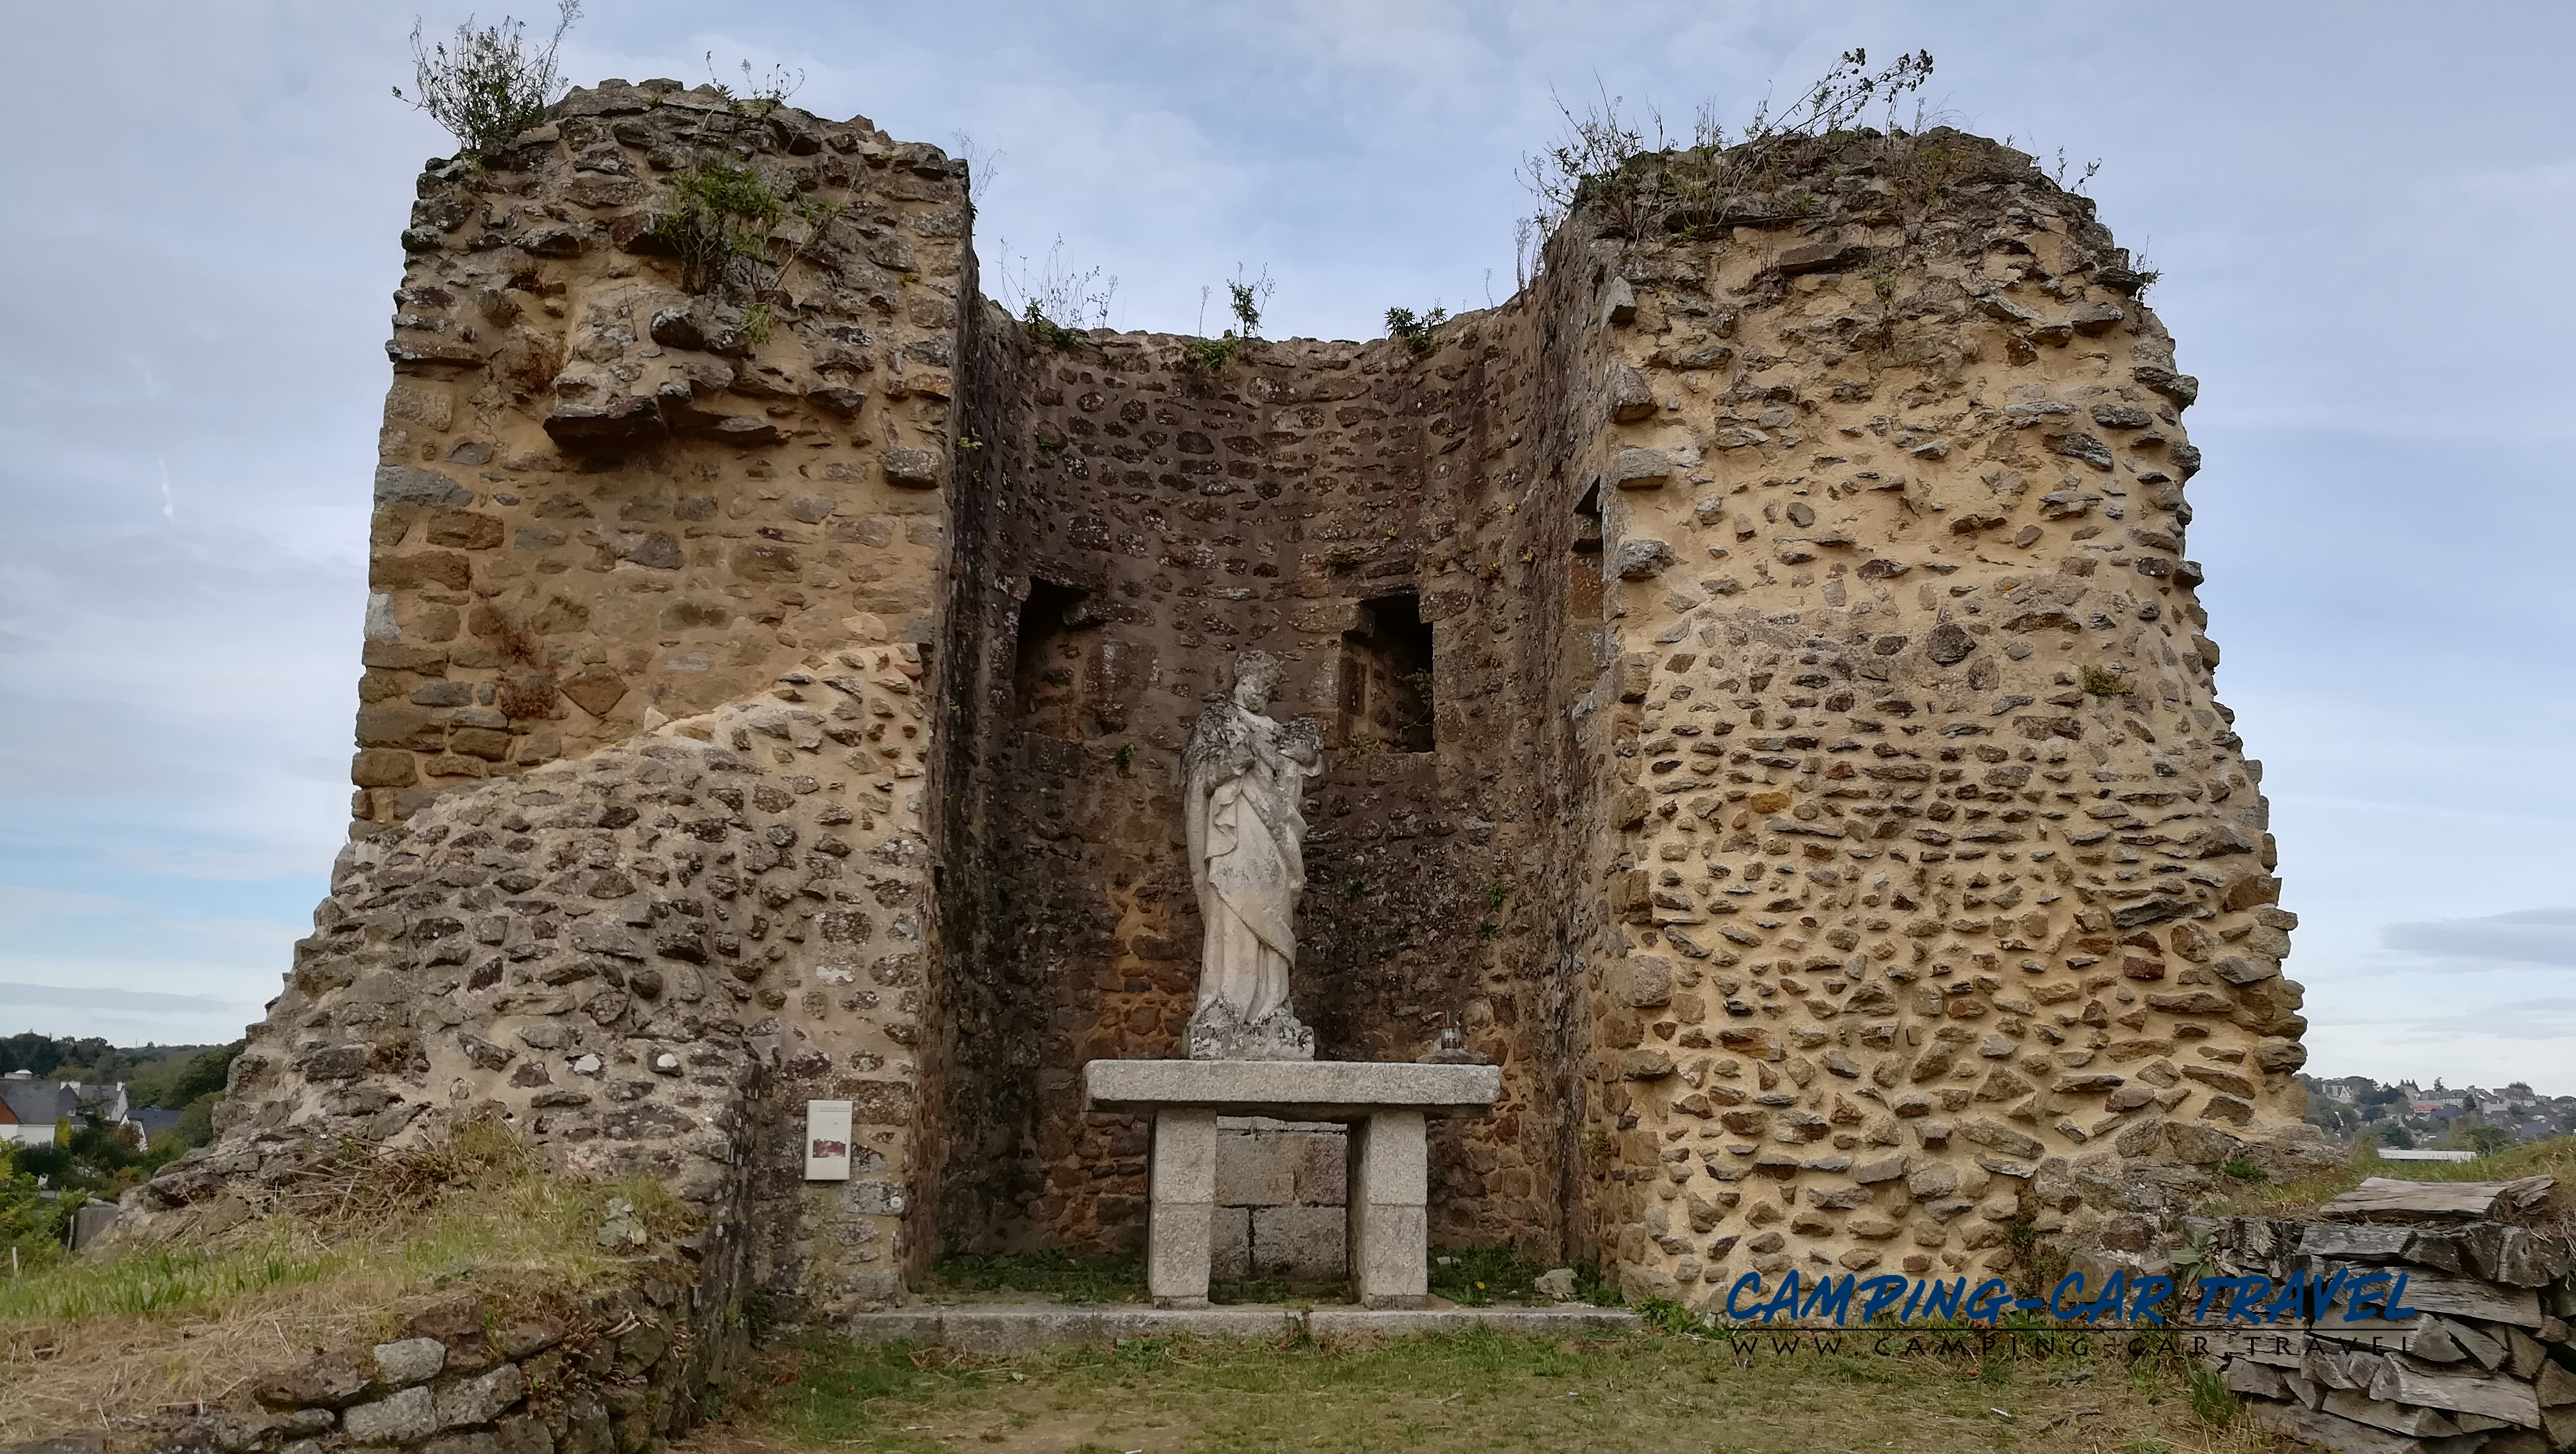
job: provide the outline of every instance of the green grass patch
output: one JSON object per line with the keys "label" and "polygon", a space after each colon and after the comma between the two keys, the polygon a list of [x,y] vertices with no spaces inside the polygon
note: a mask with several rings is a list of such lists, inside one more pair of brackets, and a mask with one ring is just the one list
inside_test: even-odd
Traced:
{"label": "green grass patch", "polygon": [[2184,1362],[2156,1351],[2131,1363],[2124,1352],[2005,1357],[1963,1341],[1949,1352],[1905,1351],[1906,1335],[1851,1331],[1835,1349],[1782,1352],[1770,1336],[1678,1336],[1654,1331],[1565,1338],[1477,1330],[1329,1347],[1300,1338],[1241,1341],[1152,1338],[1013,1356],[975,1356],[905,1344],[858,1345],[817,1337],[776,1352],[766,1400],[712,1440],[745,1435],[757,1446],[921,1454],[964,1447],[1065,1454],[1069,1451],[1418,1450],[1471,1454],[1643,1448],[1789,1454],[1889,1449],[1949,1454],[2159,1446],[2212,1454],[2258,1454],[2270,1441],[2240,1423],[2209,1418]]}
{"label": "green grass patch", "polygon": [[2212,1212],[2275,1216],[2295,1215],[2310,1211],[2371,1177],[2440,1182],[2501,1182],[2546,1175],[2556,1179],[2545,1229],[2576,1230],[2576,1136],[2560,1136],[2518,1144],[2467,1162],[2380,1161],[2370,1145],[2356,1145],[2344,1165],[2325,1173],[2288,1181],[2236,1180],[2233,1171],[2220,1199],[2209,1208]]}
{"label": "green grass patch", "polygon": [[1115,1303],[1139,1301],[1147,1296],[1141,1260],[1135,1256],[1089,1259],[1058,1249],[1041,1249],[1023,1253],[950,1255],[935,1262],[929,1279],[916,1285],[915,1291],[934,1296],[943,1292],[1019,1292],[1045,1295],[1060,1303]]}
{"label": "green grass patch", "polygon": [[[496,1124],[475,1122],[429,1144],[397,1151],[355,1152],[283,1190],[286,1209],[203,1244],[74,1257],[0,1279],[0,1361],[46,1367],[47,1377],[0,1384],[0,1443],[97,1423],[101,1410],[139,1410],[225,1398],[250,1377],[292,1364],[318,1346],[341,1346],[388,1336],[404,1299],[449,1286],[481,1291],[502,1306],[545,1303],[631,1280],[639,1264],[627,1253],[649,1251],[690,1230],[695,1216],[661,1184],[644,1178],[585,1184],[553,1174],[527,1144]],[[602,1246],[602,1229],[622,1206],[621,1225],[641,1225],[645,1245]],[[677,1263],[658,1259],[665,1276]]]}

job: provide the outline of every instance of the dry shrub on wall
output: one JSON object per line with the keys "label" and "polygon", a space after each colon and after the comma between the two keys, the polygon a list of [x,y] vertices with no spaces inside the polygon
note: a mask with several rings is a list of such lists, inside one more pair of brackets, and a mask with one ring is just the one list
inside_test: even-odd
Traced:
{"label": "dry shrub on wall", "polygon": [[[696,1213],[649,1178],[585,1184],[548,1172],[540,1155],[505,1124],[476,1118],[402,1149],[345,1145],[317,1160],[284,1189],[284,1208],[199,1245],[136,1248],[103,1258],[90,1255],[0,1284],[0,1363],[21,1375],[0,1380],[0,1445],[79,1428],[127,1429],[160,1408],[230,1399],[252,1379],[297,1365],[319,1347],[349,1350],[399,1335],[402,1315],[427,1296],[472,1291],[506,1313],[563,1313],[583,1294],[629,1282],[646,1263],[602,1248],[599,1235],[620,1201],[631,1207],[653,1255],[696,1228]],[[686,1259],[656,1255],[649,1264],[660,1278],[685,1275]]]}
{"label": "dry shrub on wall", "polygon": [[523,402],[550,393],[569,360],[568,349],[560,336],[538,336],[523,330],[512,331],[492,358],[492,369],[510,388],[516,401]]}
{"label": "dry shrub on wall", "polygon": [[476,29],[469,17],[449,40],[425,44],[422,24],[417,22],[409,40],[415,57],[415,87],[411,96],[394,86],[393,95],[428,113],[452,134],[468,154],[482,157],[507,147],[521,132],[538,123],[570,87],[557,66],[560,42],[580,13],[580,0],[559,0],[557,26],[541,47],[526,40],[523,22],[506,17],[497,25]]}
{"label": "dry shrub on wall", "polygon": [[515,720],[546,719],[556,714],[559,685],[550,673],[540,670],[502,677],[497,687],[495,705],[504,715]]}
{"label": "dry shrub on wall", "polygon": [[[1621,114],[1622,99],[1604,94],[1579,115],[1559,100],[1564,129],[1553,145],[1524,157],[1520,176],[1541,207],[1521,234],[1525,242],[1544,242],[1579,204],[1593,209],[1614,234],[1631,238],[1694,228],[1714,220],[1743,193],[1769,190],[1798,171],[1802,143],[1851,131],[1873,105],[1884,104],[1887,130],[1898,133],[1899,104],[1927,82],[1935,64],[1928,51],[1917,51],[1873,72],[1863,48],[1846,52],[1790,106],[1775,115],[1766,96],[1730,144],[1712,102],[1700,106],[1687,141],[1668,133],[1660,113],[1648,104],[1643,119],[1633,124]],[[1922,129],[1919,108],[1912,129]]]}
{"label": "dry shrub on wall", "polygon": [[546,719],[556,715],[559,684],[547,665],[543,643],[536,630],[499,606],[483,602],[474,607],[468,619],[469,630],[492,644],[505,666],[519,669],[503,673],[496,684],[493,705],[512,720]]}

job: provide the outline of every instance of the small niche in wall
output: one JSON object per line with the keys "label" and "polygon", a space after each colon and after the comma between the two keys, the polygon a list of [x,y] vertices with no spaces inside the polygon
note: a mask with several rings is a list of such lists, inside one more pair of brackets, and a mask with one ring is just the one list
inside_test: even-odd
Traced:
{"label": "small niche in wall", "polygon": [[1344,634],[1340,672],[1340,741],[1357,749],[1425,753],[1434,747],[1433,627],[1420,619],[1418,595],[1407,592],[1363,601],[1360,628]]}
{"label": "small niche in wall", "polygon": [[1597,554],[1602,550],[1604,532],[1599,480],[1595,480],[1575,506],[1576,518],[1571,548],[1578,553]]}
{"label": "small niche in wall", "polygon": [[1081,740],[1086,648],[1080,632],[1094,623],[1082,589],[1041,580],[1034,582],[1018,616],[1014,680],[1016,717],[1021,730],[1069,741]]}

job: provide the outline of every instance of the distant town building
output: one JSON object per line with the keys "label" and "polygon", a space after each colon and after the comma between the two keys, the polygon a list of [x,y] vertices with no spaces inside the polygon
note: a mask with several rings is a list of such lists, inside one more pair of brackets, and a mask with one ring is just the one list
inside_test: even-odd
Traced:
{"label": "distant town building", "polygon": [[23,1070],[0,1076],[0,1139],[16,1145],[51,1145],[57,1138],[57,1127],[75,1114],[76,1100],[63,1086]]}

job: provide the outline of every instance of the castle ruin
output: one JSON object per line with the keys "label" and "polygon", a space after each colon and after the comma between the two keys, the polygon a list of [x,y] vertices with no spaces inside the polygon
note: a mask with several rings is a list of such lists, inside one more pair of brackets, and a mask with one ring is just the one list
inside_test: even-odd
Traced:
{"label": "castle ruin", "polygon": [[[282,992],[236,1066],[217,1141],[128,1196],[126,1237],[201,1235],[246,1218],[314,1145],[402,1142],[475,1114],[507,1118],[570,1174],[649,1171],[710,1212],[698,1255],[820,1314],[888,1303],[942,1250],[1132,1250],[1144,1236],[1144,1122],[1083,1109],[1086,1062],[1175,1055],[1193,1006],[1200,932],[1181,840],[1179,754],[1242,650],[1285,663],[1279,709],[1322,724],[1293,990],[1326,1059],[1412,1061],[1452,1037],[1502,1074],[1492,1113],[1438,1123],[1431,1152],[1431,1238],[1600,1264],[1625,1287],[1704,1304],[1747,1270],[2000,1270],[2036,1235],[2135,1247],[2236,1161],[2282,1170],[2319,1154],[2295,1079],[2303,1027],[2259,779],[2219,701],[2187,533],[2192,381],[2094,210],[2005,146],[1950,131],[1793,138],[1705,197],[1652,172],[1592,189],[1511,301],[1407,340],[1246,340],[1226,359],[1171,335],[1031,329],[980,294],[965,167],[931,146],[662,82],[604,82],[497,156],[429,166],[402,246],[356,716],[352,837]],[[712,158],[801,203],[775,217],[757,297],[698,292],[662,227],[672,178]],[[850,1180],[802,1180],[805,1102],[851,1103]]]}

